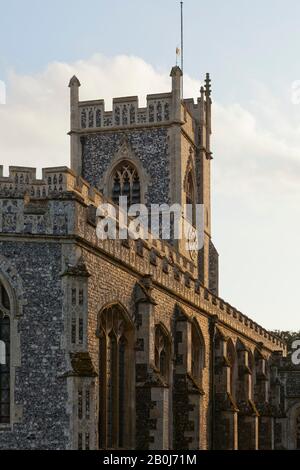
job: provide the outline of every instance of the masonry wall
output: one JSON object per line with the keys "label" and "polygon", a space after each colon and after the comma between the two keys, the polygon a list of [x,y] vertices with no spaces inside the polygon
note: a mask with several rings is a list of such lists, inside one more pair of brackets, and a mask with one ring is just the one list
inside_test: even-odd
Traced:
{"label": "masonry wall", "polygon": [[300,417],[300,365],[293,365],[291,361],[291,357],[287,358],[282,358],[279,370],[279,375],[283,385],[285,398],[284,403],[284,415],[287,419],[282,420],[281,426],[282,428],[281,439],[278,443],[279,448],[283,447],[290,450],[299,450],[300,444],[300,431],[299,427]]}
{"label": "masonry wall", "polygon": [[61,244],[56,241],[26,241],[9,240],[0,242],[0,272],[5,259],[9,265],[9,272],[15,270],[22,284],[22,289],[20,301],[24,302],[22,313],[18,321],[18,328],[20,336],[20,363],[16,370],[14,394],[16,409],[19,415],[12,418],[15,422],[13,432],[4,428],[0,429],[0,449],[64,449],[68,447],[68,434],[69,420],[66,408],[67,398],[66,380],[60,377],[65,371],[65,354],[62,347],[63,331],[62,305],[63,297],[60,274],[61,270]]}
{"label": "masonry wall", "polygon": [[[100,403],[99,398],[99,341],[97,334],[98,315],[108,304],[121,303],[131,317],[138,338],[140,317],[151,322],[142,328],[148,328],[153,350],[153,331],[155,324],[163,324],[171,340],[172,352],[170,362],[174,381],[164,385],[148,360],[138,360],[146,356],[137,341],[132,348],[137,362],[136,372],[152,368],[153,373],[149,393],[144,395],[143,384],[139,389],[148,403],[139,409],[139,423],[149,423],[148,431],[143,428],[144,448],[160,448],[161,443],[167,447],[211,448],[212,411],[215,404],[212,395],[213,353],[210,341],[213,324],[217,323],[223,337],[232,339],[235,346],[239,339],[252,353],[259,343],[267,359],[273,351],[284,348],[284,344],[250,319],[201,286],[193,276],[193,265],[163,242],[150,240],[142,247],[135,241],[103,241],[96,238],[95,219],[90,215],[103,199],[67,169],[51,169],[42,181],[29,182],[25,195],[23,185],[13,188],[13,175],[2,182],[3,197],[0,201],[0,278],[7,277],[23,307],[22,313],[18,313],[18,339],[13,343],[16,350],[20,340],[20,354],[13,364],[16,374],[14,433],[0,428],[1,448],[79,448],[80,434],[89,432],[90,448],[97,448],[97,426]],[[202,392],[188,375],[191,366],[191,319],[198,323],[205,346]],[[79,387],[90,392],[91,397],[89,423],[84,423],[79,418]],[[148,274],[152,275],[151,302],[146,294],[142,310],[137,301],[135,288]],[[72,343],[74,310],[81,317],[83,334],[82,341]],[[178,379],[183,381],[174,394],[172,385]],[[179,403],[188,403],[183,414]],[[178,320],[178,308],[182,313],[183,319]],[[14,190],[18,197],[7,196]],[[160,430],[165,434],[160,442]],[[73,302],[74,288],[77,301]],[[165,432],[169,427],[169,438]],[[223,360],[222,367],[228,367]]]}
{"label": "masonry wall", "polygon": [[105,192],[108,188],[103,187],[105,174],[111,167],[114,162],[114,158],[121,147],[125,137],[132,150],[134,155],[140,162],[143,168],[143,172],[139,172],[141,177],[148,177],[149,183],[146,198],[146,203],[161,204],[169,202],[169,191],[170,181],[169,166],[168,143],[168,131],[166,127],[146,129],[103,133],[87,135],[82,138],[83,145],[82,156],[82,175],[84,179],[88,181],[90,185]]}
{"label": "masonry wall", "polygon": [[[141,278],[140,274],[128,269],[120,263],[116,263],[109,257],[103,256],[93,250],[87,250],[82,246],[84,259],[91,276],[89,280],[89,300],[88,339],[90,351],[95,370],[98,370],[99,358],[99,340],[96,335],[99,314],[106,306],[116,303],[121,303],[129,313],[136,328],[137,327],[136,310],[134,299],[134,289],[136,284]],[[176,309],[181,309],[190,319],[195,318],[201,330],[205,345],[205,356],[202,385],[203,393],[199,425],[200,427],[200,449],[211,449],[212,415],[212,407],[216,408],[217,404],[211,394],[212,370],[211,331],[210,331],[212,319],[199,309],[194,308],[178,296],[160,288],[154,282],[153,297],[157,305],[153,308],[154,324],[163,324],[170,334],[173,349],[171,366],[174,373],[177,334],[175,328]],[[188,448],[193,443],[189,433],[194,430],[194,424],[192,410],[189,405],[186,409],[186,418],[182,421],[183,427],[177,428],[176,412],[183,416],[185,408],[188,402],[188,389],[184,386],[177,392],[172,391],[173,400],[171,401],[169,409],[165,409],[166,417],[169,421],[169,442],[170,448]],[[257,344],[251,337],[247,337],[232,329],[222,325],[221,329],[226,337],[226,341],[231,340],[235,346],[242,341],[245,347],[253,354]],[[150,426],[146,402],[143,405],[145,418],[143,427],[136,432],[141,433],[146,431],[146,424]],[[144,440],[144,446],[151,445],[151,439],[150,434],[145,433]],[[271,351],[265,350],[266,357],[270,357]],[[96,391],[101,378],[100,376],[96,383]],[[241,436],[244,429],[241,425],[239,431]],[[175,384],[179,385],[176,381],[180,376],[174,376]],[[218,438],[216,428],[214,439]],[[185,344],[184,347],[190,348],[190,344]],[[222,442],[225,436],[219,436]],[[98,410],[102,404],[98,403]],[[180,436],[180,442],[176,442]],[[184,441],[186,447],[182,447]]]}
{"label": "masonry wall", "polygon": [[[111,261],[88,251],[84,251],[84,258],[88,269],[91,274],[89,281],[89,323],[88,330],[89,346],[95,369],[98,369],[99,359],[99,340],[96,336],[98,314],[102,311],[104,307],[110,304],[119,302],[123,304],[132,317],[135,323],[134,287],[140,277],[122,268]],[[209,379],[210,363],[209,322],[208,318],[187,305],[165,291],[155,288],[153,294],[153,296],[157,304],[154,309],[154,320],[155,324],[162,323],[170,333],[173,344],[175,339],[174,334],[174,328],[175,308],[179,305],[190,318],[195,317],[201,329],[205,343],[205,367],[203,377],[203,389],[205,394],[203,400],[203,406],[201,420],[201,449],[207,449],[209,446],[209,404],[210,394]],[[170,449],[173,445],[173,409],[167,409],[170,427]]]}

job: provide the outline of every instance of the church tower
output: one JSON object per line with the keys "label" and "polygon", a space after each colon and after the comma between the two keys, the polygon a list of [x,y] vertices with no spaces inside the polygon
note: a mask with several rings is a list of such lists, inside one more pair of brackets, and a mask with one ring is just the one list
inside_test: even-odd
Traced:
{"label": "church tower", "polygon": [[[211,226],[210,171],[212,156],[210,143],[211,131],[211,88],[209,74],[205,80],[205,86],[201,88],[200,95],[196,103],[191,99],[182,100],[182,70],[177,65],[171,69],[172,92],[148,95],[146,108],[139,107],[138,96],[132,96],[113,99],[112,111],[107,111],[103,100],[79,101],[79,91],[80,83],[76,76],[70,80],[71,116],[71,168],[76,174],[81,176],[110,199],[117,203],[120,195],[127,195],[130,204],[143,203],[149,207],[154,204],[163,205],[179,204],[182,208],[181,218],[193,227],[196,223],[196,206],[201,205],[201,220],[203,247],[198,251],[188,249],[187,240],[193,237],[185,231],[184,239],[171,241],[176,249],[194,265],[196,274],[202,284],[214,293],[218,295],[218,255],[211,240]],[[187,203],[192,208],[189,214],[183,209]]]}

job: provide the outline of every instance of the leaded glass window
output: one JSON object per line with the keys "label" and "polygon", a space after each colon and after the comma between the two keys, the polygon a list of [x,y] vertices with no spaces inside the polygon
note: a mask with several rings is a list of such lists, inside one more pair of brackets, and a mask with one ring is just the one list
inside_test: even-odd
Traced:
{"label": "leaded glass window", "polygon": [[227,343],[227,359],[230,366],[230,376],[229,383],[230,393],[235,399],[235,382],[236,376],[235,372],[236,368],[236,354],[234,346],[231,340],[230,339]]}
{"label": "leaded glass window", "polygon": [[192,324],[192,330],[191,334],[192,338],[191,347],[191,370],[192,376],[196,383],[200,386],[202,385],[202,376],[204,364],[204,345],[203,340],[197,327],[195,324]]}
{"label": "leaded glass window", "polygon": [[100,321],[100,405],[99,427],[100,448],[105,449],[116,449],[125,448],[128,444],[128,425],[130,418],[130,395],[128,385],[130,381],[129,374],[130,376],[132,366],[130,359],[130,349],[132,328],[127,320],[121,307],[116,305],[107,309],[101,314]]}
{"label": "leaded glass window", "polygon": [[186,193],[187,216],[188,219],[193,226],[197,225],[196,224],[196,213],[195,192],[194,183],[193,178],[191,170],[188,175]]}
{"label": "leaded glass window", "polygon": [[168,382],[169,378],[169,371],[170,349],[170,344],[168,336],[164,330],[161,325],[158,325],[155,330],[155,366],[159,371],[161,376]]}
{"label": "leaded glass window", "polygon": [[137,204],[141,203],[141,192],[140,181],[139,176],[137,171],[134,167],[130,162],[122,162],[116,169],[112,177],[112,197],[113,201],[117,204],[119,203],[119,197],[122,196],[127,197],[127,202],[129,206],[133,204]]}

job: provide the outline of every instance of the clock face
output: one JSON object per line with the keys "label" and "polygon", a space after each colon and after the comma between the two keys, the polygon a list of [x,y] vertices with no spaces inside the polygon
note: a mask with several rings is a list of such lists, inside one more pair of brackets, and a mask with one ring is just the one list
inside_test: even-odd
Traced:
{"label": "clock face", "polygon": [[195,261],[197,257],[198,251],[198,237],[197,230],[193,227],[191,227],[188,233],[188,249],[192,260]]}

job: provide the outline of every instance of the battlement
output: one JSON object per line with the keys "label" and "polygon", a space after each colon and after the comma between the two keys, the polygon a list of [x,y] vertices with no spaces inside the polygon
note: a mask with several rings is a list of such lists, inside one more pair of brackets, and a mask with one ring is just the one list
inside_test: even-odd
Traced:
{"label": "battlement", "polygon": [[[263,341],[266,347],[272,350],[281,349],[285,350],[285,343],[220,298],[215,296],[200,284],[196,278],[194,264],[175,250],[170,244],[162,240],[154,240],[150,232],[147,240],[102,240],[97,238],[95,228],[96,224],[95,209],[102,203],[108,202],[101,193],[92,188],[87,182],[66,167],[44,168],[41,179],[36,179],[36,169],[23,167],[10,167],[8,177],[3,177],[3,168],[0,166],[0,236],[30,235],[49,236],[75,236],[138,273],[142,275],[151,274],[155,283],[209,315],[217,316],[220,322],[252,339],[258,343]],[[82,209],[74,210],[74,204],[80,202]]]}
{"label": "battlement", "polygon": [[195,104],[193,99],[189,99],[182,101],[181,82],[182,73],[179,67],[173,67],[171,72],[172,82],[172,87],[170,92],[147,95],[147,103],[146,107],[139,107],[139,100],[137,96],[133,96],[114,98],[111,111],[106,110],[104,99],[85,101],[80,101],[79,96],[79,88],[81,84],[75,75],[70,81],[69,86],[71,90],[71,132],[85,131],[84,132],[99,130],[99,129],[132,127],[150,125],[165,125],[170,124],[175,121],[185,123],[182,119],[183,108],[188,109],[191,115],[200,119],[201,108],[205,112],[203,103],[209,101],[210,91],[210,80],[206,77],[206,88],[200,91],[201,95]]}
{"label": "battlement", "polygon": [[95,101],[85,101],[79,102],[80,129],[95,129],[111,127],[122,127],[160,123],[167,123],[171,120],[172,96],[170,92],[165,94],[147,95],[147,107],[139,107],[139,102],[138,97],[130,97],[114,98],[112,111],[105,111],[105,103],[103,100]]}
{"label": "battlement", "polygon": [[9,177],[3,177],[3,166],[0,166],[0,197],[21,197],[27,194],[29,196],[33,198],[44,198],[52,195],[55,193],[61,193],[73,188],[72,184],[76,175],[66,167],[51,168],[43,169],[42,172],[42,179],[36,179],[36,168],[11,166],[9,168]]}

